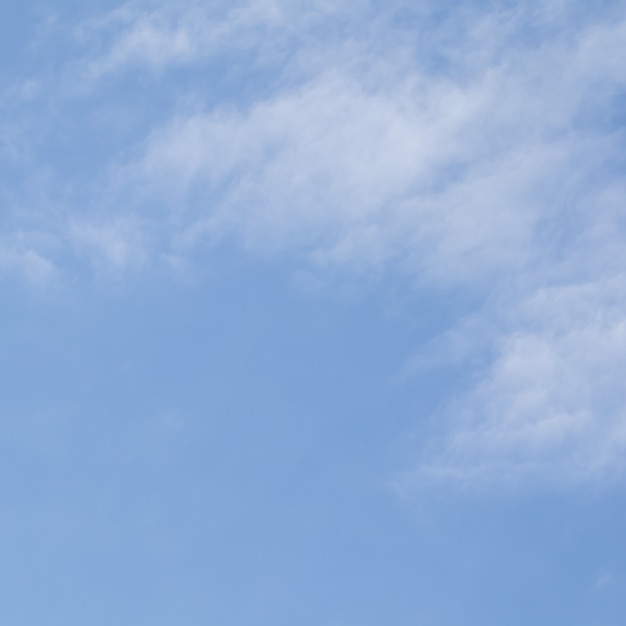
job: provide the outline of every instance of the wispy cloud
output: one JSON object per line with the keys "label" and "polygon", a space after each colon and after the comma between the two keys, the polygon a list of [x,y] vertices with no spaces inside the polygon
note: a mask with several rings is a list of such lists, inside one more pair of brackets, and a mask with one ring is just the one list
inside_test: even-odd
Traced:
{"label": "wispy cloud", "polygon": [[37,237],[32,233],[23,233],[17,232],[12,236],[0,240],[0,278],[9,275],[16,275],[30,285],[37,287],[47,284],[58,276],[58,269],[50,258],[47,258],[42,250],[46,245],[40,240],[48,237]]}
{"label": "wispy cloud", "polygon": [[[479,71],[464,72],[459,78],[426,71],[413,57],[387,81],[384,77],[384,60],[364,57],[346,67],[328,66],[303,84],[282,88],[268,98],[237,110],[225,108],[179,116],[151,133],[140,161],[132,165],[146,188],[177,194],[175,203],[189,208],[187,233],[218,230],[239,234],[250,247],[305,246],[319,262],[344,261],[358,253],[369,264],[374,249],[382,260],[402,254],[418,271],[441,277],[459,275],[464,279],[522,266],[533,252],[536,230],[544,223],[561,219],[569,209],[572,194],[588,192],[585,180],[612,159],[619,148],[619,138],[598,127],[597,89],[614,90],[624,77],[605,67],[605,59],[620,56],[622,23],[584,32],[575,42],[554,41],[493,60],[485,43],[479,44],[489,62]],[[389,68],[399,56],[390,54]],[[373,72],[362,69],[373,64]]]}
{"label": "wispy cloud", "polygon": [[78,219],[72,220],[69,225],[69,237],[78,254],[87,254],[94,265],[115,271],[141,266],[145,260],[145,249],[144,234],[140,224],[131,219],[124,219],[119,216],[107,222],[95,222],[91,220],[84,222]]}
{"label": "wispy cloud", "polygon": [[[225,58],[238,53],[248,54],[247,63],[257,67],[261,64],[284,62],[294,51],[301,53],[303,47],[316,48],[313,38],[317,29],[322,28],[331,20],[343,19],[358,10],[358,2],[349,10],[321,0],[305,5],[284,0],[273,0],[200,3],[193,0],[167,5],[160,2],[130,2],[107,14],[83,21],[74,30],[74,39],[83,46],[86,53],[83,62],[86,80],[96,80],[108,74],[124,72],[134,68],[145,67],[158,71]],[[360,3],[362,10],[368,3]]]}
{"label": "wispy cloud", "polygon": [[[559,483],[594,481],[621,472],[626,423],[621,377],[626,352],[623,273],[624,133],[626,86],[626,18],[616,2],[591,15],[562,2],[475,6],[437,12],[428,1],[416,7],[396,1],[381,10],[366,2],[345,10],[319,0],[303,10],[299,3],[278,0],[256,3],[129,4],[71,29],[83,56],[60,67],[65,106],[80,118],[105,110],[112,117],[121,98],[128,108],[119,117],[119,144],[106,145],[88,186],[77,171],[60,183],[73,191],[64,197],[81,198],[81,211],[62,211],[54,232],[76,259],[122,272],[169,259],[190,262],[199,250],[225,237],[253,253],[294,254],[304,263],[330,275],[337,267],[383,267],[407,277],[419,288],[463,289],[482,300],[471,321],[459,319],[455,337],[466,353],[489,354],[472,374],[474,388],[449,402],[441,414],[437,442],[429,446],[413,476],[475,483],[549,476]],[[119,84],[137,71],[152,94],[125,98]],[[34,246],[6,255],[6,268],[27,257],[46,259]],[[222,97],[216,97],[204,74],[222,80]],[[177,82],[174,69],[192,72],[193,81]],[[230,80],[241,86],[236,97],[223,86]],[[164,105],[156,111],[151,99],[162,96]],[[81,81],[81,89],[70,88],[69,76]],[[134,119],[140,132],[123,131]]]}
{"label": "wispy cloud", "polygon": [[477,483],[504,484],[528,480],[536,486],[604,483],[619,476],[624,469],[624,454],[626,450],[626,399],[620,375],[626,365],[626,342],[625,285],[621,276],[613,280],[539,289],[527,298],[508,303],[505,315],[492,321],[505,325],[492,331],[489,348],[492,356],[477,375],[477,381],[471,391],[449,403],[442,418],[448,421],[442,440],[431,448],[423,464],[412,478],[418,480],[447,479],[466,485]]}

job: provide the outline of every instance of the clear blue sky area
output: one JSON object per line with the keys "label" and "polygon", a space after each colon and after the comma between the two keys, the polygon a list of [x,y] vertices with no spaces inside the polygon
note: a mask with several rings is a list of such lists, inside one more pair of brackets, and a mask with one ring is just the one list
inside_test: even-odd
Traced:
{"label": "clear blue sky area", "polygon": [[623,2],[504,1],[459,3],[355,0],[348,5],[317,0],[77,2],[8,3],[0,27],[0,622],[15,626],[619,626],[626,624],[626,245],[626,8]]}

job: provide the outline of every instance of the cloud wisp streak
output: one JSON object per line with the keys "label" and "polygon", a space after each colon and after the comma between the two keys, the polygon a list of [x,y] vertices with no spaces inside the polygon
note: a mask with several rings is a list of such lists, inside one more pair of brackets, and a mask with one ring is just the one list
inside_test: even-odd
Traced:
{"label": "cloud wisp streak", "polygon": [[[464,342],[472,352],[490,355],[479,371],[473,372],[474,388],[448,403],[439,417],[438,432],[410,480],[450,479],[467,483],[537,479],[547,475],[557,484],[601,481],[622,471],[626,424],[621,378],[626,352],[623,273],[624,131],[626,17],[611,5],[585,19],[562,3],[475,6],[437,16],[428,2],[415,10],[398,2],[381,11],[365,2],[348,12],[319,0],[303,13],[290,1],[232,5],[188,3],[172,8],[134,3],[75,27],[74,34],[85,50],[83,60],[67,64],[66,76],[80,77],[81,89],[69,90],[65,100],[88,98],[95,109],[118,97],[112,86],[139,73],[152,91],[177,90],[132,143],[112,147],[99,164],[97,181],[88,187],[75,182],[86,209],[65,212],[54,234],[76,256],[116,272],[163,263],[192,262],[200,250],[227,238],[253,254],[289,254],[330,277],[336,268],[387,268],[421,288],[464,290],[484,303],[473,314],[482,331]],[[54,270],[56,262],[35,247],[15,248],[25,226],[19,224],[0,257],[2,271],[20,264],[41,278]],[[213,96],[210,84],[197,79],[204,72],[253,86],[240,98]],[[139,97],[127,104],[137,117],[150,107]],[[175,75],[184,70],[195,80],[176,82]],[[460,318],[458,333],[475,326]]]}

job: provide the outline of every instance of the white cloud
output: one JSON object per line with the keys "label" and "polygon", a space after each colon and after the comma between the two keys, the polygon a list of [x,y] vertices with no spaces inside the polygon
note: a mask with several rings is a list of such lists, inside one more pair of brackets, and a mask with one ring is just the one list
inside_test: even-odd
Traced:
{"label": "white cloud", "polygon": [[622,277],[610,281],[540,289],[525,300],[512,303],[508,309],[507,327],[492,337],[493,358],[479,376],[474,388],[448,404],[444,419],[449,420],[447,432],[439,444],[431,448],[426,462],[412,477],[418,480],[445,478],[471,485],[484,482],[509,485],[511,481],[529,481],[536,485],[572,484],[606,482],[623,472],[626,449],[626,396],[622,374],[626,367],[626,283]]}
{"label": "white cloud", "polygon": [[32,286],[39,287],[47,285],[58,276],[58,269],[53,262],[37,249],[37,242],[31,241],[33,237],[23,237],[20,233],[16,233],[13,237],[4,239],[0,244],[0,274],[8,275],[15,274],[24,279],[26,283]]}
{"label": "white cloud", "polygon": [[135,267],[139,267],[146,261],[146,252],[145,235],[140,224],[131,218],[124,219],[119,217],[108,221],[88,221],[72,220],[68,229],[68,237],[79,254],[87,254],[95,265],[105,271],[122,271]]}
{"label": "white cloud", "polygon": [[160,2],[130,2],[104,15],[81,22],[75,30],[75,38],[87,48],[86,78],[92,81],[105,75],[143,66],[156,70],[164,70],[200,62],[238,52],[253,52],[255,57],[248,62],[273,61],[286,57],[293,48],[301,46],[308,37],[311,44],[309,31],[317,27],[328,18],[354,12],[355,6],[349,11],[334,4],[320,0],[303,5],[289,0],[266,0],[225,2],[220,0],[209,3],[189,0],[168,5]]}
{"label": "white cloud", "polygon": [[519,29],[520,14],[502,13],[471,23],[467,38],[459,41],[459,72],[434,73],[407,52],[404,67],[393,66],[402,55],[395,48],[387,59],[375,58],[366,45],[350,47],[356,56],[347,64],[341,50],[329,50],[311,77],[250,105],[182,115],[150,135],[142,158],[127,169],[147,193],[169,198],[179,228],[171,243],[178,251],[200,245],[205,237],[235,236],[252,250],[304,250],[318,266],[395,264],[426,281],[482,290],[509,283],[496,312],[485,306],[479,315],[495,323],[496,331],[482,333],[493,356],[471,391],[448,405],[441,438],[417,473],[471,482],[541,479],[576,483],[597,480],[620,471],[626,438],[625,396],[620,375],[626,364],[626,321],[618,263],[607,263],[603,250],[617,250],[623,237],[617,217],[626,195],[606,167],[620,150],[621,137],[604,129],[602,121],[612,94],[623,88],[626,76],[623,66],[613,61],[625,54],[624,20],[585,27],[573,37],[557,37],[536,48],[517,37],[508,49],[502,39]]}
{"label": "white cloud", "polygon": [[[106,98],[107,78],[134,68],[149,68],[168,90],[167,70],[184,66],[198,72],[232,61],[232,54],[246,52],[250,81],[264,83],[239,99],[230,96],[219,102],[192,88],[157,120],[131,153],[126,146],[103,164],[97,181],[79,197],[100,195],[77,216],[65,216],[55,232],[78,257],[121,272],[164,259],[183,267],[201,247],[228,236],[253,253],[296,254],[303,262],[329,274],[337,267],[392,269],[422,285],[466,290],[484,298],[473,320],[460,320],[455,336],[461,353],[492,355],[474,375],[475,387],[446,406],[437,445],[431,445],[415,475],[444,476],[467,482],[537,478],[545,474],[558,483],[602,480],[622,470],[626,399],[620,385],[626,352],[623,269],[624,208],[622,108],[626,87],[626,18],[615,7],[585,17],[567,2],[521,3],[514,7],[471,7],[436,18],[428,1],[414,8],[397,1],[380,10],[366,1],[349,10],[320,0],[303,9],[300,2],[269,1],[250,3],[129,4],[105,16],[81,24],[74,33],[85,42],[84,57],[70,67],[96,94]],[[35,246],[6,257],[45,261],[46,255]]]}
{"label": "white cloud", "polygon": [[[613,33],[624,28],[622,24],[603,28],[604,38],[593,30],[569,45],[559,40],[539,50],[532,48],[492,62],[491,55],[481,71],[455,78],[427,73],[414,58],[390,80],[379,79],[384,60],[372,60],[374,72],[362,72],[367,60],[350,67],[329,67],[305,83],[283,89],[270,98],[236,110],[225,108],[180,116],[151,134],[140,162],[131,166],[143,185],[188,211],[181,241],[193,241],[198,233],[230,233],[242,238],[248,248],[306,248],[321,265],[337,262],[371,263],[373,256],[384,262],[402,256],[417,272],[439,279],[481,280],[495,272],[522,268],[533,252],[535,230],[545,221],[559,219],[569,201],[563,182],[573,191],[583,187],[582,179],[612,156],[620,141],[581,126],[578,119],[593,102],[598,84],[614,90],[617,77],[601,78],[604,56],[618,56],[624,44]],[[587,53],[599,37],[609,46],[600,53]],[[397,59],[392,53],[388,67]]]}

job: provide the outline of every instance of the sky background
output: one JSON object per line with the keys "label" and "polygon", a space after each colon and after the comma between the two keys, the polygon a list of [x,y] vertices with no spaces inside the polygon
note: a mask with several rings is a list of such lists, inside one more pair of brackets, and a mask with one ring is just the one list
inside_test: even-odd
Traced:
{"label": "sky background", "polygon": [[616,0],[588,4],[556,0],[437,2],[296,0],[140,2],[54,0],[5,4],[0,28],[0,623],[12,626],[296,626],[622,626],[626,620],[626,248],[626,4]]}

